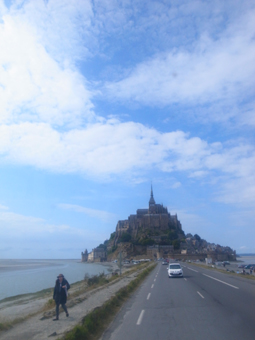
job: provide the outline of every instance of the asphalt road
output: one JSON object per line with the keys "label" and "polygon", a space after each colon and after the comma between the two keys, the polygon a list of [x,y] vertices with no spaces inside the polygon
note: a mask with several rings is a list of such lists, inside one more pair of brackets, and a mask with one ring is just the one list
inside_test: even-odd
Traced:
{"label": "asphalt road", "polygon": [[184,278],[168,278],[166,266],[159,264],[124,306],[111,325],[103,335],[102,340],[139,340],[143,339],[150,340],[217,340],[255,340],[255,281],[251,281],[240,278],[231,277],[227,275],[187,264],[182,264],[184,272]]}

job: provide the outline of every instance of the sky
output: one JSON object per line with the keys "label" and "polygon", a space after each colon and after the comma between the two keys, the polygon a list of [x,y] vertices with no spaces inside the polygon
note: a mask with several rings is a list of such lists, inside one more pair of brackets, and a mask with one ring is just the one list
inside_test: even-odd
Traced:
{"label": "sky", "polygon": [[255,252],[255,62],[255,3],[250,0],[172,0],[47,0],[0,0],[0,259],[51,259],[80,258],[81,251],[91,250],[106,240],[115,229],[118,221],[126,219],[139,208],[148,208],[152,182],[155,201],[166,206],[171,214],[177,214],[185,233],[197,234],[209,242],[231,247],[238,253]]}

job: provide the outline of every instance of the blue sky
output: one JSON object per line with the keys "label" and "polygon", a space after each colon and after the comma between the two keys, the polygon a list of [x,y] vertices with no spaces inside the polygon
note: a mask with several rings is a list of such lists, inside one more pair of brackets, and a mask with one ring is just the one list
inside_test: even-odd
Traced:
{"label": "blue sky", "polygon": [[254,106],[255,58],[255,6],[253,1],[146,1],[118,0],[70,1],[60,0],[6,1],[0,0],[0,232],[0,258],[78,258],[85,248],[90,250],[109,237],[114,230],[119,219],[125,219],[139,208],[147,208],[152,180],[156,202],[165,204],[173,215],[177,213],[185,232],[199,235],[208,241],[234,248],[238,253],[255,252],[255,176],[255,146],[254,142],[255,114]]}

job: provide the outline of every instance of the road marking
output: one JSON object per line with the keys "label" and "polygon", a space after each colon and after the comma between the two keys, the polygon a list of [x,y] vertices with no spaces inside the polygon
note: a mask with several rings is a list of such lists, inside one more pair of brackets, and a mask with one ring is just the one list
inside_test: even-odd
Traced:
{"label": "road marking", "polygon": [[186,268],[195,272],[199,272],[198,271],[188,267]]}
{"label": "road marking", "polygon": [[142,310],[136,324],[139,325],[141,324],[144,313],[144,310]]}
{"label": "road marking", "polygon": [[188,279],[184,278],[185,281],[188,281],[186,280]]}
{"label": "road marking", "polygon": [[200,296],[200,297],[204,299],[204,297],[198,290],[197,292]]}
{"label": "road marking", "polygon": [[147,297],[147,300],[149,300],[151,293],[149,293]]}
{"label": "road marking", "polygon": [[239,289],[239,287],[237,287],[228,283],[225,282],[218,279],[205,274],[202,274],[205,276],[215,280],[229,286],[236,289]]}
{"label": "road marking", "polygon": [[152,284],[151,288],[155,287],[154,286],[154,284]]}
{"label": "road marking", "polygon": [[157,279],[154,279],[154,283],[156,280]]}

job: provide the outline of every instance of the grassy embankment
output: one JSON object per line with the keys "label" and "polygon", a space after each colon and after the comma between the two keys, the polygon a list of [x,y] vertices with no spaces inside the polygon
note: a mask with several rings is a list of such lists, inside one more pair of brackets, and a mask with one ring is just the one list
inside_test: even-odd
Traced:
{"label": "grassy embankment", "polygon": [[231,275],[236,277],[243,278],[251,280],[255,280],[255,276],[253,275],[248,275],[250,274],[245,275],[241,274],[242,273],[238,274],[233,271],[225,269],[221,269],[207,265],[203,264],[195,263],[189,263],[191,264],[205,269],[209,269],[213,271],[219,272],[224,274]]}
{"label": "grassy embankment", "polygon": [[121,288],[112,298],[105,302],[102,306],[95,309],[83,318],[82,324],[75,326],[73,330],[67,333],[62,339],[65,340],[94,340],[99,339],[102,334],[107,327],[113,319],[116,314],[120,309],[123,304],[128,298],[132,292],[136,289],[148,274],[155,268],[156,264],[150,264],[132,281],[125,287]]}
{"label": "grassy embankment", "polygon": [[[145,268],[146,264],[141,264],[138,266],[134,267],[129,270],[125,271],[122,276],[114,275],[110,276],[101,274],[90,277],[86,274],[84,280],[76,282],[71,285],[72,290],[69,294],[69,300],[67,305],[69,308],[85,300],[87,298],[80,296],[85,293],[98,289],[103,288],[105,285],[113,283],[118,281],[122,278],[131,274],[139,269]],[[48,288],[35,293],[18,295],[19,296],[9,297],[4,299],[0,302],[11,302],[15,303],[19,299],[26,299],[30,301],[34,299],[45,298],[49,298],[49,300],[45,303],[44,307],[35,312],[25,316],[26,317],[20,317],[8,322],[0,322],[0,331],[7,330],[24,321],[32,317],[41,313],[45,313],[43,318],[48,318],[52,317],[55,313],[55,304],[54,300],[50,297],[53,293],[53,288]],[[48,314],[47,312],[53,312]]]}

